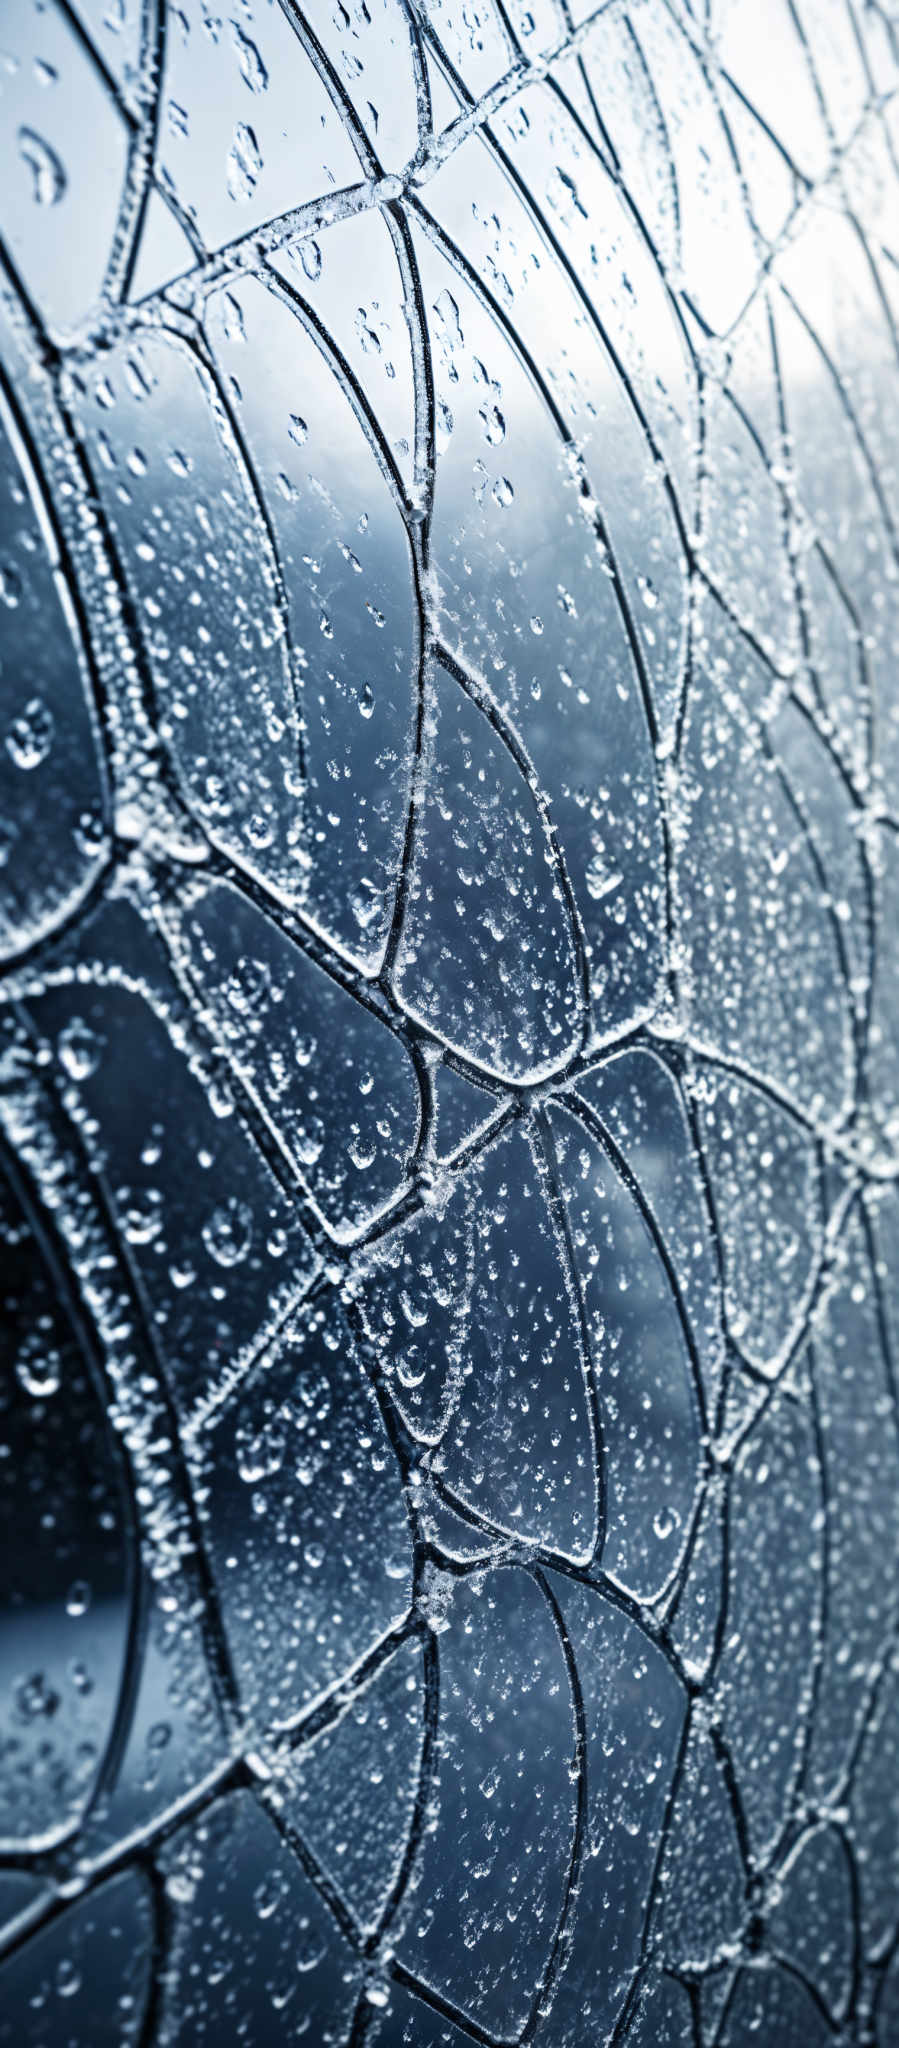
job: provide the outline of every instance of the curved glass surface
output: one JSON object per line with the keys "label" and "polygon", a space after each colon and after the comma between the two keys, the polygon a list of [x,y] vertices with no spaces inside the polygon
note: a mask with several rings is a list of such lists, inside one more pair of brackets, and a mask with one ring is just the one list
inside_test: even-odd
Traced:
{"label": "curved glass surface", "polygon": [[8,0],[0,18],[0,1176],[5,1360],[0,1395],[0,2044],[53,2047],[590,2048],[894,2048],[899,2035],[899,945],[899,402],[899,51],[894,11],[873,0],[241,0],[232,17],[199,0]]}

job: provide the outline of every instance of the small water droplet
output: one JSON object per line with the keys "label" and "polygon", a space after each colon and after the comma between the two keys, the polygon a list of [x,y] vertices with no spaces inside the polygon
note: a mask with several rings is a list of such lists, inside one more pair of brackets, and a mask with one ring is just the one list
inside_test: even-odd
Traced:
{"label": "small water droplet", "polygon": [[254,130],[248,124],[238,123],[227,161],[227,188],[230,196],[236,203],[245,203],[251,198],[263,167],[263,159]]}
{"label": "small water droplet", "polygon": [[19,154],[32,173],[32,195],[36,204],[46,207],[58,204],[66,191],[67,177],[65,169],[59,157],[49,144],[30,127],[20,126],[18,133]]}
{"label": "small water droplet", "polygon": [[324,1957],[326,1950],[326,1943],[324,1937],[318,1930],[311,1927],[307,1917],[303,1915],[300,1919],[295,1941],[295,1960],[297,1969],[301,1972],[311,1971]]}
{"label": "small water droplet", "polygon": [[603,850],[596,850],[587,868],[585,878],[588,893],[594,901],[599,901],[620,887],[623,879],[621,872],[612,864],[607,863]]}
{"label": "small water droplet", "polygon": [[485,440],[493,447],[504,442],[506,431],[506,424],[504,416],[496,404],[491,401],[486,401],[480,408],[479,412]]}
{"label": "small water droplet", "polygon": [[656,1537],[659,1541],[666,1541],[675,1532],[679,1525],[679,1517],[675,1509],[666,1504],[657,1510],[653,1522],[653,1530]]}
{"label": "small water droplet", "polygon": [[82,1081],[90,1077],[98,1068],[101,1051],[101,1040],[80,1017],[73,1017],[59,1034],[58,1049],[60,1061],[70,1078],[76,1081]]}
{"label": "small water droplet", "polygon": [[154,1188],[135,1190],[124,1187],[118,1190],[117,1203],[122,1228],[129,1243],[136,1245],[144,1245],[152,1243],[160,1237],[163,1229],[162,1198],[160,1191]]}
{"label": "small water droplet", "polygon": [[81,1987],[81,1974],[71,1958],[62,1958],[57,1966],[56,1975],[56,1987],[60,1997],[73,1997]]}
{"label": "small water droplet", "polygon": [[231,20],[232,43],[237,55],[241,76],[248,87],[254,94],[262,93],[267,89],[269,81],[268,72],[256,45],[244,32],[236,21]]}
{"label": "small water droplet", "polygon": [[52,714],[39,698],[34,698],[27,703],[23,712],[13,721],[6,738],[7,750],[16,766],[25,771],[32,771],[43,763],[51,748],[55,727]]}
{"label": "small water droplet", "polygon": [[272,1871],[258,1884],[253,1895],[255,1909],[260,1919],[268,1919],[274,1914],[287,1894],[288,1888],[284,1874],[280,1871]]}
{"label": "small water droplet", "polygon": [[223,327],[226,340],[231,343],[243,343],[246,337],[243,311],[239,301],[231,292],[225,292],[223,302]]}
{"label": "small water droplet", "polygon": [[12,564],[0,564],[0,601],[9,609],[15,609],[21,601],[23,593],[23,583],[19,572]]}
{"label": "small water droplet", "polygon": [[314,238],[300,243],[298,250],[299,260],[305,274],[311,282],[316,282],[321,273],[322,265],[322,253],[318,243]]}
{"label": "small water droplet", "polygon": [[20,1346],[15,1365],[17,1379],[25,1391],[34,1399],[48,1399],[58,1391],[61,1381],[61,1361],[59,1351],[53,1346],[48,1344],[38,1331],[27,1333]]}
{"label": "small water droplet", "polygon": [[224,1203],[218,1206],[203,1226],[202,1235],[206,1249],[215,1262],[224,1268],[229,1268],[241,1262],[248,1254],[252,1240],[253,1222],[252,1212],[247,1204],[232,1196]]}
{"label": "small water droplet", "polygon": [[43,1672],[37,1672],[20,1681],[15,1693],[16,1705],[20,1716],[26,1720],[34,1720],[40,1717],[51,1718],[56,1712],[60,1704],[59,1696],[49,1683]]}

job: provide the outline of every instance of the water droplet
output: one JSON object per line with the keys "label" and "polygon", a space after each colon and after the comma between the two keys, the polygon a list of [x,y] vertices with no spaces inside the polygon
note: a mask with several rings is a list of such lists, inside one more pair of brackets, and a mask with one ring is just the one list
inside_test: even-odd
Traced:
{"label": "water droplet", "polygon": [[231,20],[232,43],[237,55],[241,76],[250,90],[257,94],[266,91],[269,81],[268,72],[256,45],[244,32],[236,21]]}
{"label": "water droplet", "polygon": [[375,1161],[377,1154],[377,1149],[375,1141],[368,1137],[363,1137],[361,1133],[355,1132],[350,1141],[347,1148],[350,1159],[359,1171],[367,1171]]}
{"label": "water droplet", "polygon": [[57,1966],[56,1975],[56,1987],[60,1997],[73,1997],[81,1987],[81,1974],[71,1958],[62,1958]]}
{"label": "water droplet", "polygon": [[156,380],[139,349],[135,349],[125,358],[124,367],[125,382],[136,401],[141,402],[151,395]]}
{"label": "water droplet", "polygon": [[25,1391],[34,1399],[48,1399],[58,1391],[61,1381],[61,1360],[58,1349],[48,1344],[38,1331],[28,1333],[22,1342],[17,1355],[15,1368],[18,1381]]}
{"label": "water droplet", "polygon": [[252,1211],[247,1204],[232,1196],[216,1208],[203,1227],[202,1234],[206,1249],[215,1262],[226,1269],[238,1264],[247,1256],[252,1239],[253,1223]]}
{"label": "water droplet", "polygon": [[505,440],[506,424],[504,416],[496,404],[491,401],[485,401],[478,412],[482,423],[484,438],[491,446],[499,445]]}
{"label": "water droplet", "polygon": [[243,343],[246,337],[243,310],[239,301],[231,292],[225,292],[223,300],[223,327],[226,340],[231,343]]}
{"label": "water droplet", "polygon": [[252,846],[258,851],[264,850],[273,844],[274,830],[272,820],[266,813],[259,811],[251,814],[245,825],[246,836]]}
{"label": "water droplet", "polygon": [[21,125],[18,131],[19,154],[32,173],[32,195],[37,204],[46,207],[58,204],[66,191],[67,178],[64,166],[56,153],[45,140],[29,127]]}
{"label": "water droplet", "polygon": [[105,833],[102,814],[99,809],[82,813],[73,831],[73,836],[80,851],[86,859],[93,859],[99,851],[103,844]]}
{"label": "water droplet", "polygon": [[621,873],[614,865],[607,863],[603,850],[597,849],[587,867],[585,878],[588,893],[594,901],[598,901],[615,891],[621,886],[623,878]]}
{"label": "water droplet", "polygon": [[443,333],[444,343],[450,351],[462,346],[463,336],[457,302],[448,289],[444,288],[434,303],[434,310],[438,317]]}
{"label": "water droplet", "polygon": [[381,344],[380,339],[365,308],[359,307],[355,319],[355,329],[364,353],[381,354]]}
{"label": "water droplet", "polygon": [[324,1957],[326,1949],[325,1939],[319,1931],[311,1927],[308,1919],[305,1915],[300,1918],[296,1939],[295,1952],[296,1968],[302,1972],[311,1971]]}
{"label": "water droplet", "polygon": [[547,198],[554,211],[558,212],[564,219],[570,219],[573,213],[579,213],[584,219],[588,218],[587,211],[580,198],[575,180],[560,166],[556,166],[547,185]]}
{"label": "water droplet", "polygon": [[298,250],[299,260],[305,274],[311,282],[316,282],[321,273],[322,265],[322,256],[320,246],[314,238],[300,243]]}
{"label": "water droplet", "polygon": [[288,1888],[284,1873],[275,1870],[265,1877],[257,1886],[253,1895],[255,1909],[260,1919],[268,1919],[273,1915],[287,1895]]}
{"label": "water droplet", "polygon": [[286,1446],[286,1420],[278,1416],[260,1430],[245,1424],[239,1424],[235,1440],[238,1472],[243,1483],[256,1486],[260,1481],[277,1473],[283,1463]]}
{"label": "water droplet", "polygon": [[658,1540],[665,1541],[674,1533],[679,1526],[679,1516],[674,1508],[666,1504],[657,1511],[653,1520],[653,1531]]}
{"label": "water droplet", "polygon": [[37,1672],[20,1681],[15,1692],[16,1706],[21,1717],[26,1720],[34,1720],[40,1717],[51,1718],[59,1708],[60,1703],[59,1696],[51,1686],[43,1672]]}
{"label": "water droplet", "polygon": [[230,196],[236,203],[245,203],[251,198],[263,167],[262,156],[253,128],[241,122],[236,129],[227,161],[227,188]]}
{"label": "water droplet", "polygon": [[80,1017],[73,1017],[59,1034],[58,1047],[60,1062],[72,1080],[77,1082],[86,1080],[98,1069],[101,1053],[101,1040]]}
{"label": "water droplet", "polygon": [[154,1242],[160,1237],[163,1227],[162,1198],[160,1191],[155,1188],[134,1190],[124,1187],[118,1190],[117,1202],[122,1228],[128,1242],[134,1245],[146,1245]]}
{"label": "water droplet", "polygon": [[16,766],[25,771],[36,769],[46,759],[51,747],[55,730],[53,715],[40,699],[34,698],[27,703],[23,712],[13,722],[7,735],[6,744],[9,753]]}
{"label": "water droplet", "polygon": [[21,601],[23,593],[23,585],[21,576],[18,570],[11,564],[1,564],[0,569],[0,601],[9,609],[15,609]]}

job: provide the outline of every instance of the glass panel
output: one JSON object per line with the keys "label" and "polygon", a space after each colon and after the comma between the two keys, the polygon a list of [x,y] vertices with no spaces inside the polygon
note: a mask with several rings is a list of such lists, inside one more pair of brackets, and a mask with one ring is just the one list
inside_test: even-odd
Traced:
{"label": "glass panel", "polygon": [[194,0],[8,0],[0,21],[0,672],[0,2043],[58,2048],[308,2042],[311,2048],[815,2048],[895,2048],[899,2023],[899,640],[899,27],[882,0],[243,0],[231,19]]}

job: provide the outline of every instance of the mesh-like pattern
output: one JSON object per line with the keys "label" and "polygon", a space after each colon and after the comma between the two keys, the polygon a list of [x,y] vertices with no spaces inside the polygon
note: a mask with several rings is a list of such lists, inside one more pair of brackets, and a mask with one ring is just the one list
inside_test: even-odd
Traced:
{"label": "mesh-like pattern", "polygon": [[0,1661],[0,2042],[427,2048],[467,2042],[707,2048],[899,2041],[899,1402],[899,902],[898,32],[880,0],[382,0],[245,1],[220,18],[200,0],[7,0],[2,12],[0,1096],[5,1316]]}

